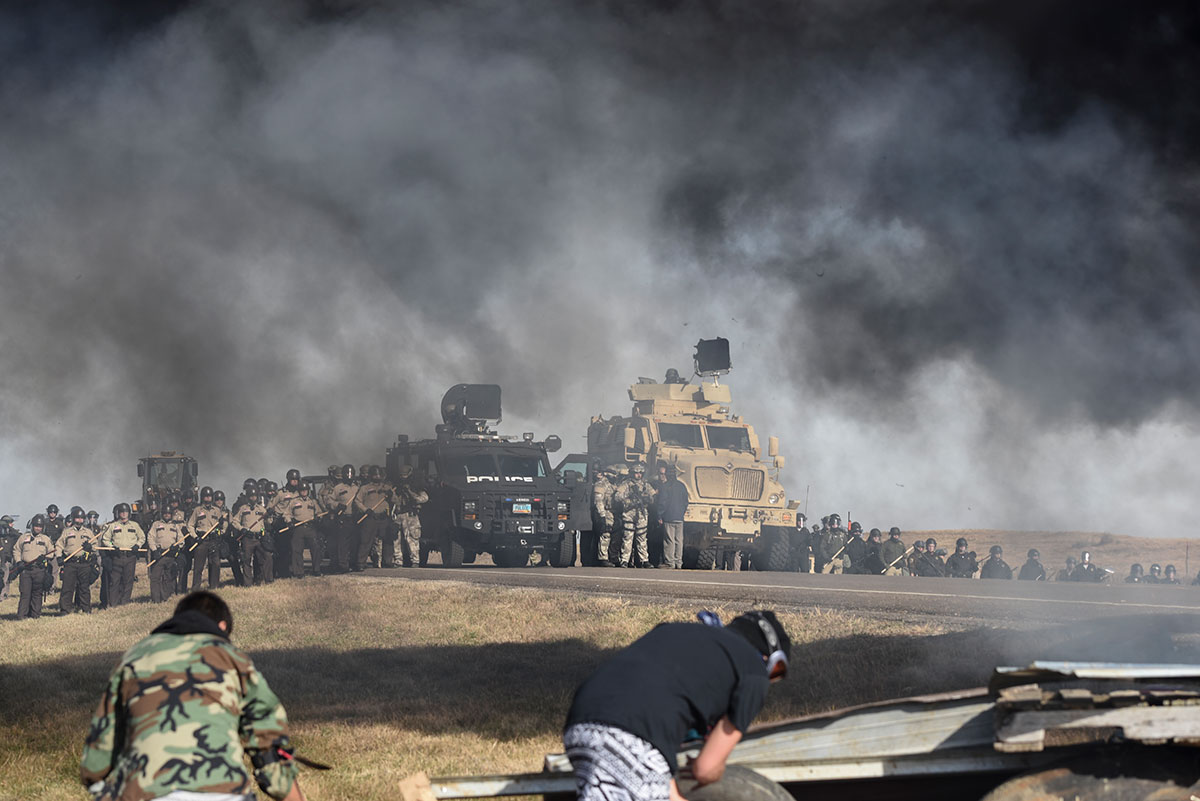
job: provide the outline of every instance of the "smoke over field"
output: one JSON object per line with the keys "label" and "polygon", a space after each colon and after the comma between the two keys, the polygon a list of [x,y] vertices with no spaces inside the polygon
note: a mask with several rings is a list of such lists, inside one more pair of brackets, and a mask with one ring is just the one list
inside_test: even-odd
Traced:
{"label": "smoke over field", "polygon": [[114,12],[105,4],[39,4],[0,15],[0,268],[5,288],[0,320],[0,475],[25,516],[49,502],[106,507],[133,492],[136,456],[165,447],[201,458],[203,479],[232,490],[244,476],[379,460],[395,433],[428,433],[444,388],[463,380],[502,383],[509,430],[559,434],[577,450],[590,414],[626,412],[625,383],[687,364],[697,338],[724,335],[733,342],[735,405],[764,432],[782,436],[792,497],[811,486],[812,512],[840,511],[885,527],[1022,527],[1150,534],[1193,511],[1200,306],[1197,302],[1200,13],[1190,4],[1042,4],[854,2],[786,3],[281,3],[180,3]]}

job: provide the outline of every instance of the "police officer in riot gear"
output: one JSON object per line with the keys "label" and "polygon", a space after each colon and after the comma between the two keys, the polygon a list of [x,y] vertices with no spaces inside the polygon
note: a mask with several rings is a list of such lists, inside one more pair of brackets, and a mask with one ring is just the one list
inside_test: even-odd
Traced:
{"label": "police officer in riot gear", "polygon": [[1000,545],[995,545],[990,548],[989,557],[980,568],[980,575],[981,579],[1002,579],[1007,580],[1012,579],[1013,575],[1012,569],[1002,558],[1002,549]]}
{"label": "police officer in riot gear", "polygon": [[94,545],[97,535],[86,523],[86,515],[80,507],[71,513],[71,524],[63,532],[54,550],[61,565],[60,572],[62,582],[59,600],[60,611],[64,615],[70,614],[77,609],[84,613],[91,613],[91,588],[96,572]]}
{"label": "police officer in riot gear", "polygon": [[972,578],[978,567],[976,556],[974,552],[968,552],[968,543],[965,538],[959,537],[956,542],[956,552],[946,560],[946,567],[950,577],[959,578]]}
{"label": "police officer in riot gear", "polygon": [[1030,548],[1027,553],[1027,562],[1022,566],[1018,575],[1018,580],[1046,581],[1046,572],[1043,566],[1040,562],[1040,553],[1036,548]]}

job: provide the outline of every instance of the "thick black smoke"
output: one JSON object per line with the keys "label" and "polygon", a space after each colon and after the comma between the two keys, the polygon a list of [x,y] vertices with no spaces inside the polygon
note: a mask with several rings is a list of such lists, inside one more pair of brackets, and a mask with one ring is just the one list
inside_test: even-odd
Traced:
{"label": "thick black smoke", "polygon": [[[685,362],[698,336],[728,335],[734,342],[739,405],[792,444],[789,486],[817,485],[821,503],[907,517],[911,525],[1069,525],[1063,509],[1096,503],[1114,480],[1176,508],[1187,482],[1197,380],[1197,166],[1200,15],[1191,4],[1055,3],[526,3],[422,4],[180,3],[113,12],[108,5],[41,4],[0,16],[0,262],[5,287],[0,425],[10,484],[38,504],[129,495],[136,456],[168,446],[198,454],[206,476],[230,488],[245,474],[377,460],[396,432],[429,432],[440,392],[458,381],[498,381],[512,426],[554,430],[578,448],[590,413],[623,411],[625,382]],[[1094,466],[1130,449],[1154,453],[1110,480]],[[1117,506],[1101,504],[1087,524],[1102,526]],[[886,470],[849,448],[886,454]],[[1089,469],[1062,482],[1063,464]]]}

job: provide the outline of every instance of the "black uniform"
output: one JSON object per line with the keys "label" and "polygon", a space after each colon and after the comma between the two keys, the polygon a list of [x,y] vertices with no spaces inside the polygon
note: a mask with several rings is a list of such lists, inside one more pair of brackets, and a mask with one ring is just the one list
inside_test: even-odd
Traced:
{"label": "black uniform", "polygon": [[[1069,580],[1081,582],[1099,582],[1103,580],[1105,576],[1104,572],[1092,563],[1079,563],[1070,575]],[[1158,580],[1152,583],[1160,583]]]}
{"label": "black uniform", "polygon": [[1021,568],[1018,575],[1018,580],[1026,580],[1043,581],[1047,579],[1046,573],[1043,565],[1038,561],[1030,558]]}
{"label": "black uniform", "polygon": [[960,578],[971,578],[978,568],[978,564],[975,556],[970,553],[955,553],[946,559],[946,567],[951,577]]}
{"label": "black uniform", "polygon": [[857,574],[865,572],[865,561],[867,550],[865,541],[860,536],[852,536],[846,545],[843,553],[848,559],[850,564],[845,572]]}
{"label": "black uniform", "polygon": [[990,556],[983,564],[980,569],[981,579],[1002,579],[1007,580],[1013,578],[1013,572],[1011,568],[1003,559],[998,556]]}

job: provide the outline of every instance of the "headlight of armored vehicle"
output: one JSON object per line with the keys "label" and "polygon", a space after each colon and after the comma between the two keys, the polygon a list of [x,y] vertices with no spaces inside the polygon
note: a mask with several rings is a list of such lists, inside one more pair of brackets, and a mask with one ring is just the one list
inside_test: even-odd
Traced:
{"label": "headlight of armored vehicle", "polygon": [[569,505],[567,501],[561,500],[557,502],[557,512],[561,514],[567,514],[569,511]]}
{"label": "headlight of armored vehicle", "polygon": [[463,508],[464,512],[469,513],[474,513],[476,510],[476,502],[473,500],[468,500],[463,502]]}
{"label": "headlight of armored vehicle", "polygon": [[779,502],[780,498],[779,494],[771,494],[768,499],[769,504],[775,504]]}

